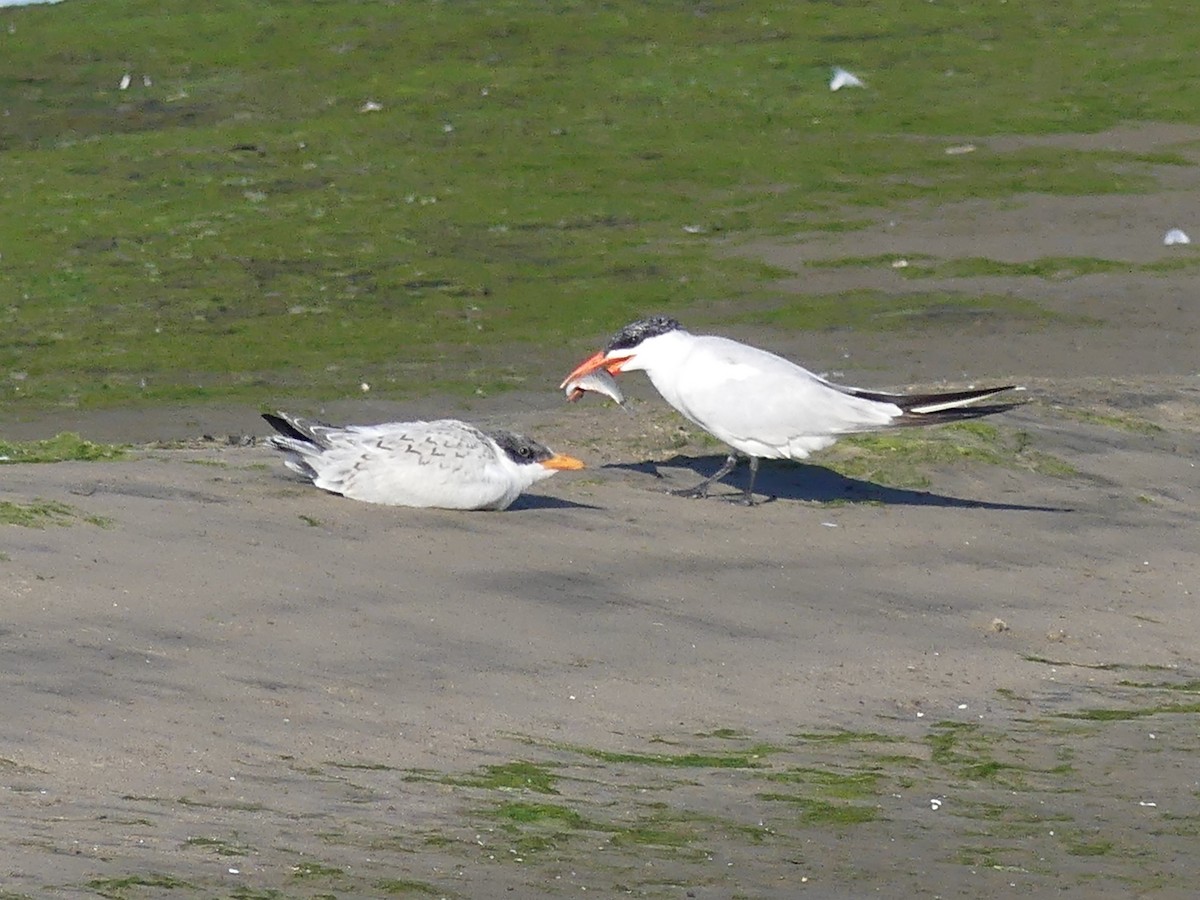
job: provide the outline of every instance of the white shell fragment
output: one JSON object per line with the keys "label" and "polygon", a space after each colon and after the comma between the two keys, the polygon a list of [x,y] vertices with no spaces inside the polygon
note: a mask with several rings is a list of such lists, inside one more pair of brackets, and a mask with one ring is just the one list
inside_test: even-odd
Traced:
{"label": "white shell fragment", "polygon": [[1164,245],[1168,246],[1191,243],[1190,237],[1182,230],[1177,228],[1171,228],[1165,235],[1163,241]]}
{"label": "white shell fragment", "polygon": [[835,66],[832,71],[832,77],[830,81],[830,90],[835,92],[844,87],[865,87],[864,82],[858,77],[852,73],[840,67]]}
{"label": "white shell fragment", "polygon": [[612,376],[606,371],[602,369],[597,369],[580,378],[568,382],[564,388],[568,401],[574,402],[581,398],[585,392],[599,393],[609,397],[619,405],[624,405],[625,399]]}
{"label": "white shell fragment", "polygon": [[119,89],[123,91],[128,89],[131,83],[132,79],[131,75],[129,73],[125,73],[119,83]]}

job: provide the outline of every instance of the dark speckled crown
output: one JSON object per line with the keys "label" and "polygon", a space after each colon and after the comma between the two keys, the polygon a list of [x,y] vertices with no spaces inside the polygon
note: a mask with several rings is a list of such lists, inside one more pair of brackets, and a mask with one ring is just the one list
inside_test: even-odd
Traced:
{"label": "dark speckled crown", "polygon": [[605,352],[636,347],[647,339],[676,330],[682,330],[682,325],[676,320],[667,316],[658,315],[636,321],[627,325],[614,335],[605,348]]}
{"label": "dark speckled crown", "polygon": [[545,446],[531,439],[504,429],[496,429],[483,432],[493,439],[505,454],[517,464],[523,464],[540,462],[550,459],[554,454]]}

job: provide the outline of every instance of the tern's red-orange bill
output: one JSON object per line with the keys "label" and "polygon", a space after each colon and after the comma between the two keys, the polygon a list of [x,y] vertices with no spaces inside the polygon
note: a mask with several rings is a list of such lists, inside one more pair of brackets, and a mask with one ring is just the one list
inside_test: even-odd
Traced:
{"label": "tern's red-orange bill", "polygon": [[601,368],[606,370],[612,375],[619,374],[621,365],[631,357],[606,358],[604,351],[598,351],[578,365],[563,381],[560,385],[560,389],[565,389],[570,382],[581,378]]}

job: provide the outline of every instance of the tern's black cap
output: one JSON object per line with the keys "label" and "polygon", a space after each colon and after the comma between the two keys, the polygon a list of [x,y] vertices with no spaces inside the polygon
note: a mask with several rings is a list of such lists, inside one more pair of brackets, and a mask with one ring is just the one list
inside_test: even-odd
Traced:
{"label": "tern's black cap", "polygon": [[661,315],[656,315],[636,321],[627,325],[614,335],[605,348],[605,352],[635,347],[650,338],[676,330],[682,330],[682,325],[673,318]]}

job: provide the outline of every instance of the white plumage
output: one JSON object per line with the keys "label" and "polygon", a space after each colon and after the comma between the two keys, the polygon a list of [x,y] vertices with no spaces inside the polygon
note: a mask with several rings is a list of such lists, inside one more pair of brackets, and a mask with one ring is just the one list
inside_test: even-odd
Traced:
{"label": "white plumage", "polygon": [[535,441],[505,430],[482,430],[459,420],[399,422],[365,426],[329,426],[278,413],[263,416],[280,433],[269,437],[266,442],[285,454],[285,465],[320,488],[356,500],[396,506],[504,510],[526,489],[561,469],[583,469],[582,461],[555,453]]}
{"label": "white plumage", "polygon": [[[675,319],[659,316],[633,322],[615,335],[605,348],[587,359],[569,375],[564,385],[601,368],[611,373],[644,370],[663,398],[689,420],[750,458],[752,475],[744,500],[750,502],[759,458],[800,460],[834,443],[839,436],[891,427],[944,422],[990,414],[1010,407],[969,405],[1011,388],[1007,386],[923,395],[890,394],[837,385],[773,353],[722,337],[691,335]],[[718,473],[688,493],[703,497],[711,483],[729,473],[736,464],[736,454],[731,454]]]}
{"label": "white plumage", "polygon": [[717,336],[693,336],[681,330],[666,333],[641,343],[637,355],[622,367],[622,371],[643,369],[664,399],[692,421],[731,446],[753,457],[801,459],[833,443],[838,435],[877,429],[887,425],[904,412],[895,404],[875,402],[842,393],[814,374],[766,351]]}

